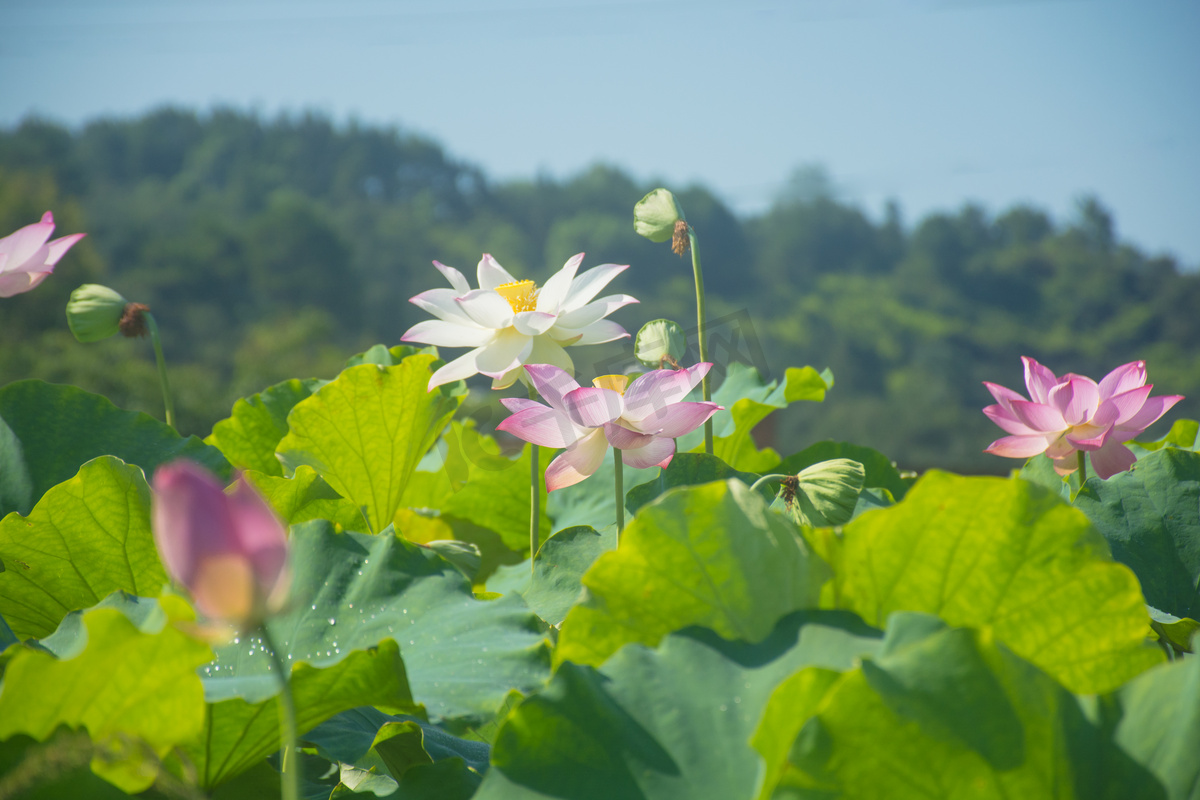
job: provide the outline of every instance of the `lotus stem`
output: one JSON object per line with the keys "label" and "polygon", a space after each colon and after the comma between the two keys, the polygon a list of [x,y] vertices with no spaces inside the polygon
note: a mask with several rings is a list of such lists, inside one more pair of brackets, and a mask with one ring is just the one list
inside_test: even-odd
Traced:
{"label": "lotus stem", "polygon": [[[697,240],[693,229],[689,224],[687,228],[691,253],[696,293],[697,317],[697,330],[699,357],[700,362],[708,362],[707,344],[705,298],[703,280],[700,257],[698,253]],[[704,424],[705,454],[713,455],[713,426],[711,416]],[[706,402],[711,401],[710,385],[707,372],[701,381],[702,393],[702,399]]]}
{"label": "lotus stem", "polygon": [[158,327],[153,316],[148,310],[143,313],[155,354],[161,390],[163,395],[165,408],[165,420],[168,426],[176,429],[174,406],[170,390],[165,361],[161,345]]}
{"label": "lotus stem", "polygon": [[1081,490],[1087,478],[1086,456],[1083,450],[1077,450],[1077,459],[1079,471],[1079,489]]}
{"label": "lotus stem", "polygon": [[769,480],[776,479],[782,480],[790,477],[789,475],[777,474],[769,474],[761,477],[752,484],[750,488],[752,492],[758,490],[760,486]]}
{"label": "lotus stem", "polygon": [[613,448],[614,460],[614,481],[616,508],[617,542],[619,547],[620,538],[624,527],[624,510],[623,473],[623,457],[622,453],[619,449]]}
{"label": "lotus stem", "polygon": [[295,707],[289,679],[289,671],[281,659],[274,643],[269,635],[265,624],[259,626],[258,632],[266,649],[269,654],[280,685],[279,706],[281,749],[281,778],[282,800],[301,800],[299,768],[296,759],[296,743],[297,737]]}

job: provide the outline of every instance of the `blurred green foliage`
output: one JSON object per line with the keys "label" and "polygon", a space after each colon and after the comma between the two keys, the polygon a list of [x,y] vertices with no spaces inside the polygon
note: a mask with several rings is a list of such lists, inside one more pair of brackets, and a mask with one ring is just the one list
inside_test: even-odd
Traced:
{"label": "blurred green foliage", "polygon": [[[394,129],[334,124],[319,115],[284,116],[271,120],[221,108],[203,114],[168,107],[134,119],[99,119],[75,131],[33,117],[0,134],[0,231],[10,232],[53,209],[60,234],[88,231],[45,285],[0,304],[0,384],[31,377],[74,384],[107,396],[120,406],[162,415],[149,344],[118,339],[82,346],[70,337],[63,314],[70,291],[83,282],[101,282],[152,308],[162,330],[182,432],[206,435],[237,399],[287,378],[334,377],[348,354],[379,340],[394,345],[408,326],[426,317],[406,299],[443,281],[429,264],[434,258],[472,274],[481,253],[488,251],[515,274],[543,280],[575,252],[587,251],[586,266],[609,262],[634,264],[612,288],[643,299],[614,317],[633,333],[647,318],[692,318],[690,264],[634,234],[631,208],[655,184],[638,182],[616,168],[599,165],[569,179],[492,182],[476,167],[452,159],[437,143]],[[1189,395],[1171,417],[1200,416],[1200,274],[1120,242],[1111,214],[1093,197],[1081,201],[1076,219],[1062,224],[1036,208],[1017,206],[996,216],[970,205],[905,226],[895,204],[878,221],[835,197],[828,180],[798,179],[763,215],[741,220],[703,186],[675,191],[703,247],[711,317],[747,310],[772,378],[796,363],[832,367],[838,383],[827,404],[789,408],[756,432],[760,441],[788,453],[821,439],[851,440],[889,453],[903,468],[1003,472],[1016,465],[980,452],[1001,433],[978,410],[992,401],[980,381],[1021,387],[1020,355],[1031,355],[1054,370],[1099,376],[1123,362],[1144,358],[1159,393]],[[585,375],[615,351],[598,347],[575,351],[577,365]]]}

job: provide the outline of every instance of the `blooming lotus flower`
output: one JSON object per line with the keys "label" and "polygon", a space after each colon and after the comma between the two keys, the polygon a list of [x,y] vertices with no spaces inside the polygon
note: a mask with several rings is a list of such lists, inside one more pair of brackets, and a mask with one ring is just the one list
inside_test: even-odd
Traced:
{"label": "blooming lotus flower", "polygon": [[598,469],[610,445],[620,450],[623,463],[636,468],[667,467],[675,452],[675,438],[696,429],[722,407],[713,402],[686,402],[682,400],[698,383],[713,365],[702,362],[685,370],[659,370],[648,372],[630,382],[628,376],[612,375],[595,378],[593,387],[582,388],[568,373],[552,365],[526,365],[528,377],[548,405],[521,398],[507,398],[500,400],[513,414],[496,427],[535,445],[565,449],[545,470],[548,492],[580,482]]}
{"label": "blooming lotus flower", "polygon": [[480,373],[493,378],[493,389],[507,388],[521,376],[523,365],[530,363],[551,364],[573,373],[573,362],[564,350],[566,346],[604,343],[630,335],[620,325],[604,318],[619,308],[638,301],[629,295],[614,295],[593,299],[626,265],[604,264],[577,276],[583,253],[574,256],[540,288],[531,280],[517,280],[486,253],[477,267],[479,289],[472,289],[460,271],[435,261],[434,265],[449,281],[452,287],[425,291],[409,300],[438,318],[413,325],[401,340],[440,346],[474,348],[435,371],[429,382],[428,389]]}
{"label": "blooming lotus flower", "polygon": [[1065,475],[1077,469],[1077,451],[1089,452],[1096,475],[1103,479],[1128,469],[1137,459],[1123,444],[1137,436],[1180,400],[1182,395],[1149,397],[1153,385],[1147,385],[1145,361],[1130,362],[1113,370],[1098,383],[1084,376],[1069,374],[1059,377],[1032,358],[1023,357],[1026,384],[1031,399],[996,384],[984,383],[998,403],[982,409],[986,416],[1010,434],[992,443],[985,451],[1005,457],[1028,458],[1043,452],[1053,460],[1057,473]]}
{"label": "blooming lotus flower", "polygon": [[55,227],[52,213],[47,210],[40,222],[26,226],[5,237],[0,238],[0,298],[6,298],[32,290],[52,273],[56,264],[71,247],[86,235],[82,232],[47,242]]}
{"label": "blooming lotus flower", "polygon": [[197,607],[207,617],[247,630],[259,626],[269,613],[283,606],[289,584],[287,543],[284,527],[262,497],[241,477],[231,495],[224,492],[221,484],[206,470],[193,462],[181,460],[160,467],[154,475],[152,512],[155,541],[168,574],[190,591]]}

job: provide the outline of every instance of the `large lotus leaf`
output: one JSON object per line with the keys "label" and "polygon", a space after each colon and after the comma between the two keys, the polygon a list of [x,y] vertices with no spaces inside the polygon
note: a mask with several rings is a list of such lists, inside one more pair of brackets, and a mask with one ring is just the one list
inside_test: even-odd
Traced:
{"label": "large lotus leaf", "polygon": [[382,366],[394,366],[399,364],[408,357],[415,354],[430,354],[435,356],[439,353],[436,347],[419,348],[409,345],[398,345],[389,348],[381,344],[376,344],[361,353],[356,354],[348,359],[345,365],[347,368],[363,364],[374,364]]}
{"label": "large lotus leaf", "polygon": [[[1148,605],[1147,609],[1151,618],[1151,627],[1164,647],[1168,642],[1176,651],[1187,652],[1193,652],[1191,645],[1193,635],[1200,630],[1200,622],[1190,618],[1180,618]],[[0,629],[0,642],[3,642],[3,631]]]}
{"label": "large lotus leaf", "polygon": [[870,448],[843,442],[827,440],[812,445],[805,449],[786,458],[771,471],[786,474],[796,474],[806,468],[821,462],[841,458],[847,458],[862,464],[865,471],[863,487],[867,489],[882,489],[887,491],[895,501],[902,500],[910,485],[910,481],[902,477],[896,467],[887,456]]}
{"label": "large lotus leaf", "polygon": [[1135,441],[1131,443],[1134,447],[1134,451],[1138,453],[1138,448],[1145,451],[1155,451],[1170,446],[1192,451],[1200,449],[1200,424],[1196,420],[1180,419],[1174,422],[1169,432],[1161,439],[1152,442],[1140,441]]}
{"label": "large lotus leaf", "polygon": [[[1117,748],[1081,708],[1078,700],[1054,680],[1001,645],[985,630],[951,629],[922,615],[901,614],[891,617],[884,646],[874,660],[865,660],[861,668],[830,680],[830,674],[797,675],[781,685],[771,699],[754,742],[767,758],[788,752],[785,769],[770,769],[765,777],[802,796],[928,800],[932,798],[1090,798],[1163,797],[1152,775]],[[775,785],[764,784],[759,797],[769,796]]]}
{"label": "large lotus leaf", "polygon": [[[678,453],[667,467],[661,470],[658,476],[634,487],[626,493],[625,506],[630,513],[636,514],[638,510],[673,487],[694,485],[735,478],[748,485],[754,484],[761,477],[757,474],[733,469],[719,457],[702,453]],[[764,484],[759,491],[769,501],[774,495],[773,487]]]}
{"label": "large lotus leaf", "polygon": [[1118,692],[1118,701],[1124,712],[1116,726],[1114,741],[1134,759],[1154,774],[1167,790],[1166,795],[1171,800],[1200,800],[1200,709],[1200,660],[1194,657],[1186,657],[1171,664],[1158,667],[1135,679]]}
{"label": "large lotus leaf", "polygon": [[559,531],[543,543],[533,561],[532,570],[527,562],[501,568],[487,583],[488,591],[506,594],[512,592],[520,595],[535,613],[550,625],[556,626],[561,624],[569,610],[579,599],[583,589],[582,576],[599,556],[616,548],[616,532],[614,528],[602,534],[587,526],[579,526]]}
{"label": "large lotus leaf", "polygon": [[1200,618],[1200,453],[1166,447],[1137,461],[1133,469],[1103,481],[1089,479],[1076,497],[1075,505],[1086,514],[1107,540],[1115,559],[1129,566],[1137,575],[1148,603],[1178,617]]}
{"label": "large lotus leaf", "polygon": [[374,532],[390,525],[413,470],[438,437],[460,403],[464,387],[461,382],[437,387],[431,392],[426,388],[437,357],[428,354],[411,355],[395,367],[364,364],[345,369],[338,378],[295,406],[288,417],[289,433],[278,443],[279,458],[290,471],[303,464],[313,467],[338,493],[360,508]]}
{"label": "large lotus leaf", "polygon": [[1070,479],[1058,474],[1055,470],[1053,461],[1043,453],[1030,458],[1020,470],[1015,472],[1016,476],[1029,482],[1043,486],[1064,500],[1070,501],[1073,487]]}
{"label": "large lotus leaf", "polygon": [[[537,629],[537,619],[518,597],[486,602],[474,598],[469,581],[454,567],[431,550],[403,541],[388,530],[379,535],[336,532],[331,522],[315,520],[291,528],[293,581],[291,609],[268,622],[272,638],[286,662],[303,661],[321,669],[337,664],[351,652],[375,646],[386,638],[398,641],[414,700],[426,706],[431,718],[485,719],[497,709],[511,688],[529,692],[543,684],[548,672],[547,646]],[[278,689],[267,668],[271,660],[254,640],[220,648],[204,680],[207,699],[212,703],[238,696],[253,704],[273,695]]]}
{"label": "large lotus leaf", "polygon": [[[758,472],[773,471],[773,467],[780,462],[778,453],[769,448],[759,451],[754,444],[751,433],[755,426],[773,412],[797,401],[823,401],[826,392],[833,387],[833,374],[827,369],[819,373],[811,367],[790,367],[785,371],[784,380],[763,381],[755,368],[736,362],[729,365],[722,385],[712,395],[712,399],[725,408],[713,416],[714,454],[736,469]],[[703,431],[699,429],[679,439],[680,450],[700,451],[703,445]]]}
{"label": "large lotus leaf", "polygon": [[7,567],[0,575],[0,611],[18,638],[44,637],[53,631],[68,611],[91,607],[116,589],[136,595],[156,596],[167,579],[157,554],[150,527],[150,493],[141,470],[108,455],[85,463],[75,476],[47,491],[27,518],[13,512],[0,521],[0,559]]}
{"label": "large lotus leaf", "polygon": [[[296,713],[296,726],[300,735],[342,712],[367,704],[400,710],[413,707],[398,646],[393,640],[385,640],[375,648],[354,651],[335,664],[319,669],[304,663],[293,663],[290,678]],[[195,770],[200,787],[211,788],[246,770],[280,748],[278,695],[256,703],[250,703],[239,697],[210,704],[202,733],[180,749]],[[215,665],[207,665],[200,672],[207,680]]]}
{"label": "large lotus leaf", "polygon": [[[601,532],[616,525],[616,506],[614,486],[615,478],[613,456],[614,450],[610,448],[596,472],[580,483],[557,490],[549,494],[547,502],[547,513],[553,520],[555,529],[582,526],[589,526]],[[623,485],[626,495],[636,486],[656,478],[660,472],[659,466],[640,470],[623,465]],[[542,447],[543,459],[550,450]]]}
{"label": "large lotus leaf", "polygon": [[7,425],[7,431],[0,430],[0,450],[5,452],[2,462],[4,476],[0,481],[0,515],[15,511],[25,515],[50,488],[71,478],[85,462],[102,455],[111,455],[141,467],[148,476],[161,464],[184,456],[200,463],[225,478],[231,467],[218,450],[193,437],[181,438],[172,428],[144,413],[120,410],[105,398],[71,386],[51,384],[36,380],[22,380],[0,388],[0,419]]}
{"label": "large lotus leaf", "polygon": [[240,469],[256,470],[270,476],[282,476],[283,470],[275,454],[277,445],[288,431],[287,416],[295,405],[313,394],[329,381],[315,379],[301,380],[293,379],[272,386],[257,394],[236,401],[229,418],[216,422],[205,442],[219,448],[232,465]]}
{"label": "large lotus leaf", "polygon": [[[62,728],[44,744],[24,735],[16,735],[0,743],[0,796],[18,798],[22,800],[62,800],[66,798],[82,798],[88,800],[127,800],[129,795],[98,776],[90,767],[89,762],[93,745],[86,733],[70,731]],[[51,775],[44,767],[52,758],[55,771]]]}
{"label": "large lotus leaf", "polygon": [[771,692],[780,681],[805,665],[844,670],[878,647],[877,634],[851,615],[810,610],[785,617],[758,645],[726,641],[708,630],[695,629],[665,636],[657,651],[638,645],[624,648],[598,670],[564,662],[546,690],[524,700],[505,720],[493,745],[492,765],[476,798],[483,800],[553,797],[575,800],[683,798],[724,800],[751,796],[759,768],[758,757],[748,743]]}
{"label": "large lotus leaf", "polygon": [[[135,737],[161,758],[173,747],[199,736],[204,720],[203,688],[195,669],[211,657],[211,649],[182,633],[174,623],[193,619],[192,611],[182,599],[168,595],[157,601],[114,594],[98,607],[68,615],[61,631],[46,640],[43,647],[13,648],[0,690],[0,740],[22,733],[44,741],[60,726],[85,729],[102,748],[93,761],[94,771],[131,793],[145,789],[154,780],[155,768],[145,763],[141,750],[123,743],[124,737]],[[116,756],[104,753],[116,747]]]}
{"label": "large lotus leaf", "polygon": [[315,519],[324,519],[335,522],[344,529],[366,532],[366,523],[359,509],[340,495],[310,467],[301,464],[290,478],[269,475],[253,470],[247,470],[243,475],[263,496],[286,524],[293,525]]}
{"label": "large lotus leaf", "polygon": [[622,535],[619,548],[600,556],[582,579],[587,591],[584,601],[570,610],[562,626],[554,661],[598,665],[627,643],[637,642],[654,646],[668,633],[692,625],[705,626],[728,638],[752,642],[763,640],[782,616],[799,609],[815,607],[829,572],[824,562],[810,554],[791,522],[768,509],[768,503],[738,480],[731,480],[672,490],[641,510]]}
{"label": "large lotus leaf", "polygon": [[1158,662],[1163,655],[1145,641],[1149,618],[1136,578],[1128,568],[1111,560],[1106,543],[1084,516],[1044,488],[1019,480],[961,477],[935,471],[926,474],[896,506],[867,513],[846,526],[835,582],[839,605],[858,612],[870,624],[881,626],[892,612],[906,610],[935,613],[954,626],[991,627],[1001,641],[1076,692],[1108,692]]}

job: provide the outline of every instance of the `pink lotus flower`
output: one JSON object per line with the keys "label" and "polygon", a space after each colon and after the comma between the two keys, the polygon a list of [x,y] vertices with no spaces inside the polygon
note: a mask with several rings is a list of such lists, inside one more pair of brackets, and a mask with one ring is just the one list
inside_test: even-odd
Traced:
{"label": "pink lotus flower", "polygon": [[477,374],[493,377],[493,388],[502,390],[521,377],[523,365],[530,363],[552,364],[573,373],[574,366],[565,346],[606,343],[629,335],[620,325],[604,318],[619,308],[639,301],[628,295],[595,296],[628,265],[604,264],[576,276],[584,254],[574,256],[540,288],[531,280],[517,280],[486,253],[477,266],[479,289],[472,289],[461,271],[433,261],[453,288],[432,289],[411,298],[410,302],[438,317],[412,326],[401,340],[447,347],[471,347],[470,351],[442,366],[430,379],[428,389]]}
{"label": "pink lotus flower", "polygon": [[197,607],[208,618],[233,624],[244,631],[255,627],[283,605],[289,585],[288,552],[285,529],[263,498],[241,477],[232,493],[227,495],[215,477],[196,463],[181,459],[159,468],[155,473],[152,512],[155,541],[168,573],[190,591]]}
{"label": "pink lotus flower", "polygon": [[686,402],[682,399],[697,385],[713,365],[702,362],[685,370],[659,370],[647,372],[630,382],[628,376],[612,375],[595,378],[593,387],[582,388],[568,373],[552,365],[526,365],[526,370],[531,382],[548,405],[521,398],[502,398],[502,402],[513,414],[496,427],[535,445],[566,449],[545,470],[548,492],[580,482],[598,469],[610,445],[620,450],[624,464],[637,468],[667,467],[675,453],[675,438],[696,429],[722,407],[713,402]]}
{"label": "pink lotus flower", "polygon": [[26,226],[0,240],[0,298],[6,298],[32,290],[52,273],[56,264],[71,247],[86,235],[82,232],[47,242],[55,227],[52,213],[47,210],[40,222]]}
{"label": "pink lotus flower", "polygon": [[1087,377],[1071,374],[1059,377],[1032,358],[1022,357],[1030,399],[999,385],[983,382],[998,403],[982,409],[986,416],[1011,435],[994,442],[984,451],[1005,457],[1028,458],[1043,452],[1053,460],[1057,472],[1065,476],[1077,468],[1077,451],[1089,452],[1096,475],[1104,479],[1130,468],[1137,459],[1123,444],[1137,436],[1180,400],[1182,396],[1149,397],[1153,385],[1147,385],[1145,361],[1131,362],[1115,369],[1097,383]]}

